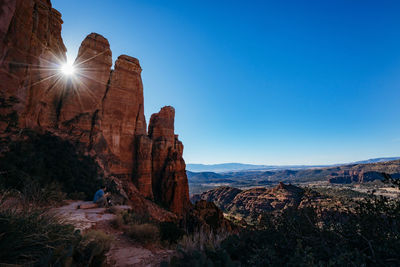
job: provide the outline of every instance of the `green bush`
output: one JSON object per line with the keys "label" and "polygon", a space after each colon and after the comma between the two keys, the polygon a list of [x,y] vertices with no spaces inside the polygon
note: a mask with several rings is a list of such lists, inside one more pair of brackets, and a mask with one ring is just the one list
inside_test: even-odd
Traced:
{"label": "green bush", "polygon": [[41,134],[25,131],[23,140],[8,143],[6,151],[1,157],[0,162],[0,186],[7,189],[15,189],[22,191],[27,184],[39,185],[42,189],[54,183],[58,184],[61,190],[72,197],[76,197],[77,192],[82,192],[86,199],[91,199],[94,193],[101,185],[103,181],[98,175],[99,168],[97,164],[91,157],[84,155],[77,150],[73,144],[49,133]]}

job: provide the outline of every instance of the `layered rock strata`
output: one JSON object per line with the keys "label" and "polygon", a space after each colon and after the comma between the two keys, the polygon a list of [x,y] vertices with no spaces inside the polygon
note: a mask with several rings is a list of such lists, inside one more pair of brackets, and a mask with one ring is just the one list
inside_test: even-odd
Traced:
{"label": "layered rock strata", "polygon": [[[96,33],[89,34],[82,43],[75,61],[76,75],[67,77],[60,72],[60,67],[66,60],[66,50],[61,37],[61,14],[52,8],[49,0],[6,0],[0,2],[0,97],[4,100],[12,99],[10,104],[0,106],[2,114],[17,114],[17,130],[28,128],[39,131],[48,131],[71,141],[96,159],[107,176],[119,179],[132,200],[138,195],[153,200],[177,214],[184,214],[190,207],[187,178],[185,171],[185,163],[182,157],[183,146],[174,132],[174,120],[175,112],[172,107],[165,107],[151,117],[148,134],[144,112],[143,86],[139,61],[135,58],[124,55],[119,56],[112,71],[112,53],[107,39]],[[10,122],[3,120],[0,126],[3,133],[10,128]]]}
{"label": "layered rock strata", "polygon": [[309,194],[305,195],[305,190],[294,185],[279,183],[276,187],[272,188],[261,187],[257,187],[244,190],[230,187],[220,187],[204,192],[194,198],[206,201],[213,202],[226,213],[235,216],[248,219],[255,219],[261,214],[269,212],[277,212],[291,207],[294,208],[298,208],[308,206],[313,206],[317,203],[321,203],[321,201],[330,201],[316,193],[312,195]]}

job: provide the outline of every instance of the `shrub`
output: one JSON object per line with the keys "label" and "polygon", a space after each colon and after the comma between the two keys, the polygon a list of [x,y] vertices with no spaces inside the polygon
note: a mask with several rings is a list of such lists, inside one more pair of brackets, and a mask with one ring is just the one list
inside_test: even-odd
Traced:
{"label": "shrub", "polygon": [[178,243],[180,250],[185,252],[198,250],[201,251],[208,249],[214,250],[220,247],[221,242],[226,239],[230,234],[226,232],[216,232],[209,230],[202,229],[189,235],[185,235]]}
{"label": "shrub", "polygon": [[[369,195],[365,200],[354,202],[355,206],[348,210],[338,207],[334,209],[323,211],[313,207],[299,209],[295,208],[288,208],[279,213],[270,213],[264,215],[257,229],[249,229],[238,234],[229,236],[221,242],[215,242],[205,233],[183,238],[181,242],[181,257],[173,260],[170,265],[177,266],[228,266],[238,263],[242,266],[400,266],[400,200]],[[397,179],[393,184],[400,187],[400,183]]]}
{"label": "shrub", "polygon": [[106,258],[105,254],[108,252],[111,246],[113,239],[109,236],[103,232],[94,230],[92,230],[84,234],[74,254],[74,260],[77,262],[83,263],[88,266],[101,266],[103,262],[105,262]]}
{"label": "shrub", "polygon": [[0,266],[7,265],[40,266],[100,266],[105,259],[105,254],[109,250],[110,240],[106,235],[100,232],[90,232],[82,236],[79,231],[75,231],[73,225],[66,225],[56,217],[36,209],[26,209],[24,210],[7,207],[3,197],[0,202],[0,231],[1,235],[0,250]]}
{"label": "shrub", "polygon": [[127,210],[129,211],[125,211],[121,212],[121,215],[123,219],[123,223],[126,224],[142,224],[149,223],[150,221],[148,214],[141,214],[137,213],[132,210]]}
{"label": "shrub", "polygon": [[20,195],[21,201],[26,204],[31,204],[40,206],[45,205],[52,205],[60,203],[66,198],[66,194],[61,191],[61,187],[57,182],[52,182],[48,184],[43,187],[35,181],[30,181],[21,189]]}
{"label": "shrub", "polygon": [[159,238],[159,231],[158,227],[154,225],[149,223],[144,223],[146,224],[132,224],[125,226],[124,232],[132,239],[141,243],[148,243],[157,241]]}
{"label": "shrub", "polygon": [[79,236],[74,232],[74,228],[69,225],[64,225],[58,222],[56,218],[46,215],[39,211],[26,211],[4,210],[0,212],[0,231],[2,234],[0,245],[0,264],[17,264],[30,265],[37,264],[45,266],[55,263],[65,261],[68,257],[73,255],[69,252],[79,241]]}
{"label": "shrub", "polygon": [[321,213],[317,210],[312,208],[302,209],[287,209],[280,214],[265,216],[261,230],[246,231],[237,236],[232,236],[223,242],[221,247],[225,249],[233,260],[240,261],[245,266],[288,265],[309,266],[313,265],[334,266],[350,265],[361,266],[374,266],[379,265],[394,266],[400,264],[400,256],[397,251],[400,244],[400,206],[398,201],[393,201],[380,197],[371,196],[364,201],[360,201],[354,212],[342,213],[338,216],[334,212],[324,214],[321,218]]}
{"label": "shrub", "polygon": [[121,213],[117,213],[115,218],[110,222],[112,227],[116,229],[123,229],[121,228],[125,225],[124,221],[123,216]]}
{"label": "shrub", "polygon": [[225,232],[216,233],[212,231],[200,230],[190,235],[186,235],[178,242],[178,248],[179,256],[172,258],[170,265],[173,266],[221,266],[223,267],[240,266],[239,262],[234,262],[225,249],[221,247],[222,241],[227,239],[229,234]]}

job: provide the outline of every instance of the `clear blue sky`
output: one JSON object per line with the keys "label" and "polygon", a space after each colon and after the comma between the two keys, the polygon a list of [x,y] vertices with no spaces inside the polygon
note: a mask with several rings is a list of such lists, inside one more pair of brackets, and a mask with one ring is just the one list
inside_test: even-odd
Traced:
{"label": "clear blue sky", "polygon": [[274,1],[225,1],[85,0],[52,0],[53,6],[63,14],[63,36],[70,58],[74,57],[81,42],[88,33],[95,32],[104,35],[110,42],[114,60],[122,53],[139,58],[143,70],[142,75],[144,86],[146,118],[166,104],[176,108],[176,130],[185,146],[184,157],[187,163],[211,163],[234,162],[265,164],[311,164],[347,162],[375,157],[400,155],[400,1],[337,0],[333,1],[310,0]]}

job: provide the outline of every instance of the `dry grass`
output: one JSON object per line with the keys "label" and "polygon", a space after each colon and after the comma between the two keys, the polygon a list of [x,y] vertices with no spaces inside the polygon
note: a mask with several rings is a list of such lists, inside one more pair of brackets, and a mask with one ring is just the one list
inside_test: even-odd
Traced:
{"label": "dry grass", "polygon": [[185,252],[200,251],[204,251],[206,249],[216,249],[220,247],[221,242],[227,238],[230,234],[227,232],[219,232],[215,233],[211,231],[203,229],[189,235],[185,235],[182,239],[178,244],[181,250]]}
{"label": "dry grass", "polygon": [[124,223],[123,216],[119,213],[117,214],[116,215],[115,219],[114,219],[110,222],[112,227],[115,229],[122,229],[125,224]]}
{"label": "dry grass", "polygon": [[91,231],[83,235],[76,231],[72,225],[65,224],[63,220],[51,213],[46,209],[37,206],[36,203],[28,203],[18,192],[10,191],[2,191],[0,195],[0,266],[101,266],[105,261],[105,255],[111,246],[112,239],[102,232],[95,231]]}
{"label": "dry grass", "polygon": [[152,224],[148,223],[143,223],[145,224],[131,224],[124,227],[124,230],[125,234],[134,240],[139,242],[140,243],[148,243],[155,242],[159,241],[159,236],[160,236],[158,227]]}

